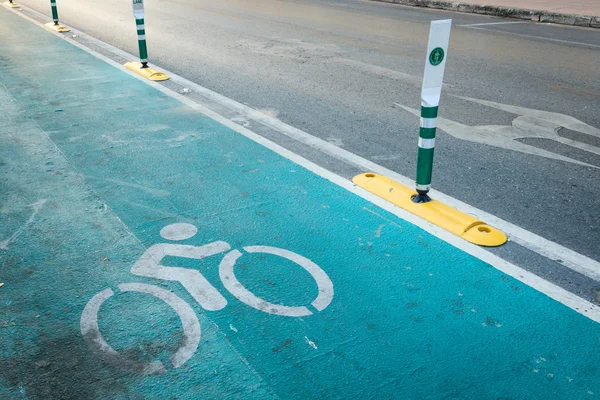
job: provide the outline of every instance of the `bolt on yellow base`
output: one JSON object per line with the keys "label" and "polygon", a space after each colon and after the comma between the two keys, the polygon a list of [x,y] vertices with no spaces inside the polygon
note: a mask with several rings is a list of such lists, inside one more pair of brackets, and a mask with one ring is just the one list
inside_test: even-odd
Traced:
{"label": "bolt on yellow base", "polygon": [[162,81],[170,79],[170,77],[163,73],[155,70],[151,68],[142,68],[141,62],[127,62],[124,66],[128,69],[150,80],[155,81]]}
{"label": "bolt on yellow base", "polygon": [[19,8],[20,6],[16,3],[4,2],[3,5],[9,8]]}
{"label": "bolt on yellow base", "polygon": [[44,25],[50,29],[51,29],[61,33],[68,32],[70,32],[70,29],[63,25],[56,25],[52,22],[49,23],[47,23]]}
{"label": "bolt on yellow base", "polygon": [[503,245],[507,240],[506,235],[499,230],[470,215],[464,213],[435,200],[425,203],[414,203],[411,198],[418,193],[414,190],[409,188],[389,178],[373,173],[364,173],[354,177],[353,182],[358,186],[428,221],[472,243],[483,246],[493,247]]}

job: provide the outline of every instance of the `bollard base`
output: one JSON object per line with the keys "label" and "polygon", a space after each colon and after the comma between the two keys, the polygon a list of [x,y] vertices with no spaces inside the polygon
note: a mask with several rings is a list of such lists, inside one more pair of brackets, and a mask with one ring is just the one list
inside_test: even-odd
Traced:
{"label": "bollard base", "polygon": [[413,198],[417,195],[416,191],[381,175],[370,173],[364,173],[354,177],[353,182],[358,186],[431,223],[472,243],[483,246],[494,247],[507,243],[507,236],[499,230],[470,215],[464,213],[435,200],[419,203],[414,202]]}
{"label": "bollard base", "polygon": [[66,32],[70,32],[70,29],[67,27],[63,25],[55,25],[54,22],[50,22],[45,24],[46,27],[55,31],[62,33]]}
{"label": "bollard base", "polygon": [[148,67],[146,68],[142,68],[142,62],[127,62],[124,66],[128,69],[150,80],[155,81],[163,81],[171,78],[165,74],[161,72]]}
{"label": "bollard base", "polygon": [[433,200],[427,195],[429,194],[425,193],[419,193],[417,190],[417,194],[414,194],[411,198],[411,199],[413,202],[414,203],[422,204],[423,203],[427,203]]}
{"label": "bollard base", "polygon": [[16,3],[5,2],[2,4],[6,7],[11,8],[20,8],[20,6]]}

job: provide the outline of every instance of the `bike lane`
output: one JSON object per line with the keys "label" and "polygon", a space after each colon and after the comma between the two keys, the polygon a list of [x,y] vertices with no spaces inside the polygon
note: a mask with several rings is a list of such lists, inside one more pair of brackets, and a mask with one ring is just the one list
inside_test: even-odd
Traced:
{"label": "bike lane", "polygon": [[[2,120],[5,127],[1,132],[3,235],[12,238],[0,252],[4,287],[0,288],[3,338],[0,354],[0,396],[32,398],[254,398],[594,398],[600,391],[599,325],[439,239],[250,140],[138,80],[0,8],[2,26],[0,48]],[[227,251],[201,259],[163,258],[163,265],[199,270],[227,303],[221,310],[205,311],[179,283],[135,276],[129,270],[151,245],[168,242],[160,230],[173,223],[188,223],[199,229],[194,236],[177,242],[198,247],[221,240],[242,253],[233,267],[238,281],[257,296],[277,305],[306,306],[312,314],[299,317],[277,315],[245,305],[227,290],[218,269]],[[147,294],[118,291],[119,283],[147,283],[172,292],[188,303],[199,320],[201,335],[197,350],[177,369],[168,358],[187,342],[177,313],[163,302]],[[249,253],[247,246],[286,248],[319,265],[333,284],[333,300],[320,311],[310,305],[320,292],[310,274],[292,262],[266,253]],[[88,301],[109,287],[115,292],[98,311],[98,326],[105,340],[125,358],[117,358],[95,351],[98,336],[86,342],[80,332],[80,318]],[[125,359],[146,362],[160,359],[166,369],[153,376],[124,363]]]}

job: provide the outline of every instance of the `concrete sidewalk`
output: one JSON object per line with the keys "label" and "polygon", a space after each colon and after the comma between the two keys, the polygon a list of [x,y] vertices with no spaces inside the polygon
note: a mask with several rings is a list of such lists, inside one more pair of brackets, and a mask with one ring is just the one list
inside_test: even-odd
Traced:
{"label": "concrete sidewalk", "polygon": [[[566,306],[575,296],[561,298],[562,303],[375,204],[316,167],[215,114],[181,101],[159,85],[152,86],[8,10],[0,8],[0,255],[0,375],[0,399],[335,399],[339,398],[416,399],[590,399],[600,393],[600,329],[596,310]],[[544,281],[556,297],[559,289]],[[513,274],[522,279],[524,271]]]}
{"label": "concrete sidewalk", "polygon": [[600,1],[594,0],[571,0],[567,1],[561,0],[462,0],[461,2],[466,4],[492,6],[511,8],[516,8],[536,10],[546,12],[570,14],[600,16]]}
{"label": "concrete sidewalk", "polygon": [[457,2],[440,0],[372,0],[405,5],[430,8],[497,16],[510,18],[527,19],[535,21],[596,28],[600,28],[600,0],[575,0],[571,1],[555,0],[462,0]]}

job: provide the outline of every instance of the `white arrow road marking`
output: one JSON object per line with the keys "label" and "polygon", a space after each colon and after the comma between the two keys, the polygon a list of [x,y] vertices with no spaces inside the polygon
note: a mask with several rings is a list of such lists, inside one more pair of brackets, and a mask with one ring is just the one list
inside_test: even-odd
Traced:
{"label": "white arrow road marking", "polygon": [[[595,136],[600,137],[600,130],[590,126],[572,117],[565,115],[512,106],[480,100],[460,97],[465,100],[471,101],[512,113],[521,115],[512,121],[512,126],[504,125],[492,125],[472,126],[466,125],[444,118],[438,117],[438,128],[459,139],[485,144],[492,146],[567,162],[594,168],[600,167],[589,164],[526,144],[515,141],[515,139],[532,138],[541,138],[554,140],[567,145],[591,152],[595,154],[600,154],[600,149],[558,136],[557,131],[562,127]],[[420,116],[420,111],[395,102],[395,105],[411,113],[416,116]],[[573,146],[573,141],[578,144]]]}
{"label": "white arrow road marking", "polygon": [[600,138],[600,129],[591,126],[573,117],[566,115],[557,113],[538,110],[503,104],[494,102],[459,96],[454,96],[462,99],[502,110],[511,113],[519,115],[533,117],[542,120],[550,122],[562,127],[590,135]]}

